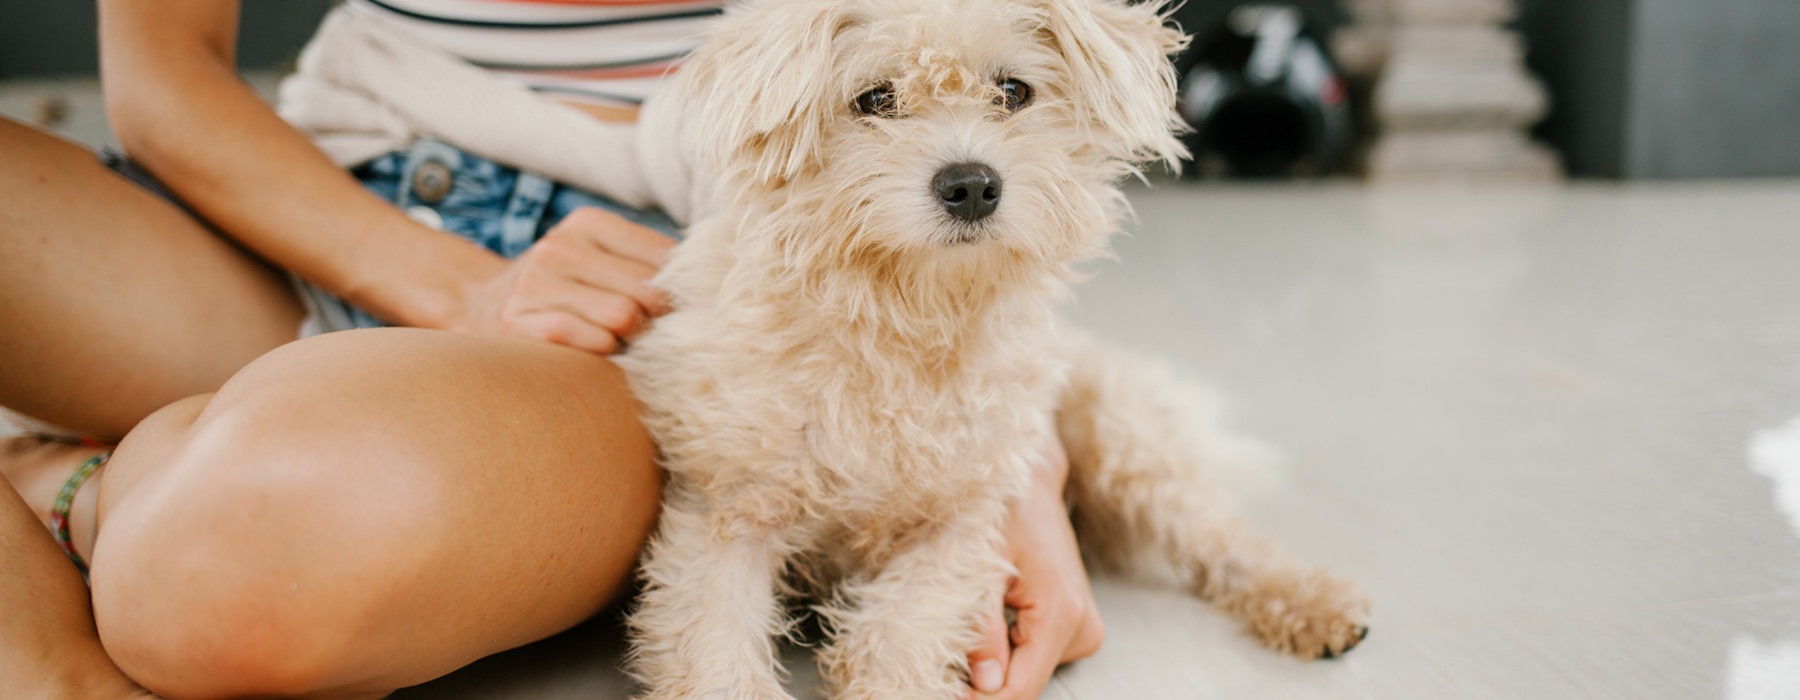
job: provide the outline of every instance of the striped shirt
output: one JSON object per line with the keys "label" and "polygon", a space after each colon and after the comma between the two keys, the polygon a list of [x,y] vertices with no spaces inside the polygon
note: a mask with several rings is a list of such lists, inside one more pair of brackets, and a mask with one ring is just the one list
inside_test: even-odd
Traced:
{"label": "striped shirt", "polygon": [[353,11],[372,13],[425,42],[502,77],[557,99],[616,107],[633,107],[641,103],[678,61],[697,46],[707,22],[721,13],[725,0],[347,0]]}

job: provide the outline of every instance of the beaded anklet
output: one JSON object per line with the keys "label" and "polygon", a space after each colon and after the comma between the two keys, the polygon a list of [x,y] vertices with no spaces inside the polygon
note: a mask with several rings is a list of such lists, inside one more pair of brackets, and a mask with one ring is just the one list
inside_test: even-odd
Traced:
{"label": "beaded anklet", "polygon": [[60,489],[53,503],[50,520],[55,540],[85,578],[88,572],[88,564],[79,554],[73,544],[70,532],[69,515],[76,493],[86,480],[101,466],[107,462],[111,454],[110,450],[89,458],[73,473]]}

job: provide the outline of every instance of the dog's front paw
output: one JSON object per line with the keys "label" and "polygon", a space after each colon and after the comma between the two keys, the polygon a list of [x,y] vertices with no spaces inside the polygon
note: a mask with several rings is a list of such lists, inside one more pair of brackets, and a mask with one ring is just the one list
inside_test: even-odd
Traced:
{"label": "dog's front paw", "polygon": [[1305,659],[1334,658],[1351,650],[1367,637],[1370,602],[1354,583],[1320,569],[1291,580],[1268,582],[1254,594],[1247,608],[1250,629],[1269,647]]}

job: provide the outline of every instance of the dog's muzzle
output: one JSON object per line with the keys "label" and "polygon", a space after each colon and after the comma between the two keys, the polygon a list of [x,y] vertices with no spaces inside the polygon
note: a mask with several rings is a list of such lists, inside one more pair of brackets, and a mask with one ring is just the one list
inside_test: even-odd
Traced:
{"label": "dog's muzzle", "polygon": [[1001,179],[993,169],[985,164],[967,162],[949,165],[938,172],[933,181],[934,190],[941,203],[950,214],[960,220],[973,223],[990,216],[997,208],[1002,190]]}

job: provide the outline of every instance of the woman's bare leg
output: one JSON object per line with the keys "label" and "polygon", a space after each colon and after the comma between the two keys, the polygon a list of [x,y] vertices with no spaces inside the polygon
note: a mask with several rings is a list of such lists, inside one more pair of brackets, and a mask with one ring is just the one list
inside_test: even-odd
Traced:
{"label": "woman's bare leg", "polygon": [[54,424],[101,436],[121,436],[148,414],[177,399],[214,390],[248,361],[295,337],[304,310],[282,276],[181,212],[102,166],[92,152],[16,122],[0,119],[0,265],[0,382],[0,404]]}
{"label": "woman's bare leg", "polygon": [[92,551],[92,598],[99,635],[117,666],[152,691],[179,697],[380,693],[437,677],[480,657],[550,635],[592,615],[620,590],[655,518],[661,483],[653,448],[620,371],[600,357],[539,342],[485,339],[408,328],[336,333],[289,344],[255,361],[214,394],[180,401],[148,418],[126,439],[99,478],[99,532]]}
{"label": "woman's bare leg", "polygon": [[493,652],[546,636],[589,616],[618,590],[653,520],[660,484],[651,446],[620,374],[610,363],[585,353],[527,341],[488,340],[428,331],[382,330],[335,334],[288,345],[245,368],[214,396],[186,399],[151,417],[122,444],[100,483],[100,526],[93,557],[93,600],[101,637],[120,668],[153,690],[182,696],[377,692],[421,682]]}
{"label": "woman's bare leg", "polygon": [[5,575],[0,576],[0,601],[6,612],[0,616],[0,675],[9,691],[32,697],[126,698],[136,690],[108,658],[97,639],[85,589],[76,570],[45,534],[42,524],[12,489],[0,488],[0,562],[5,562]]}

